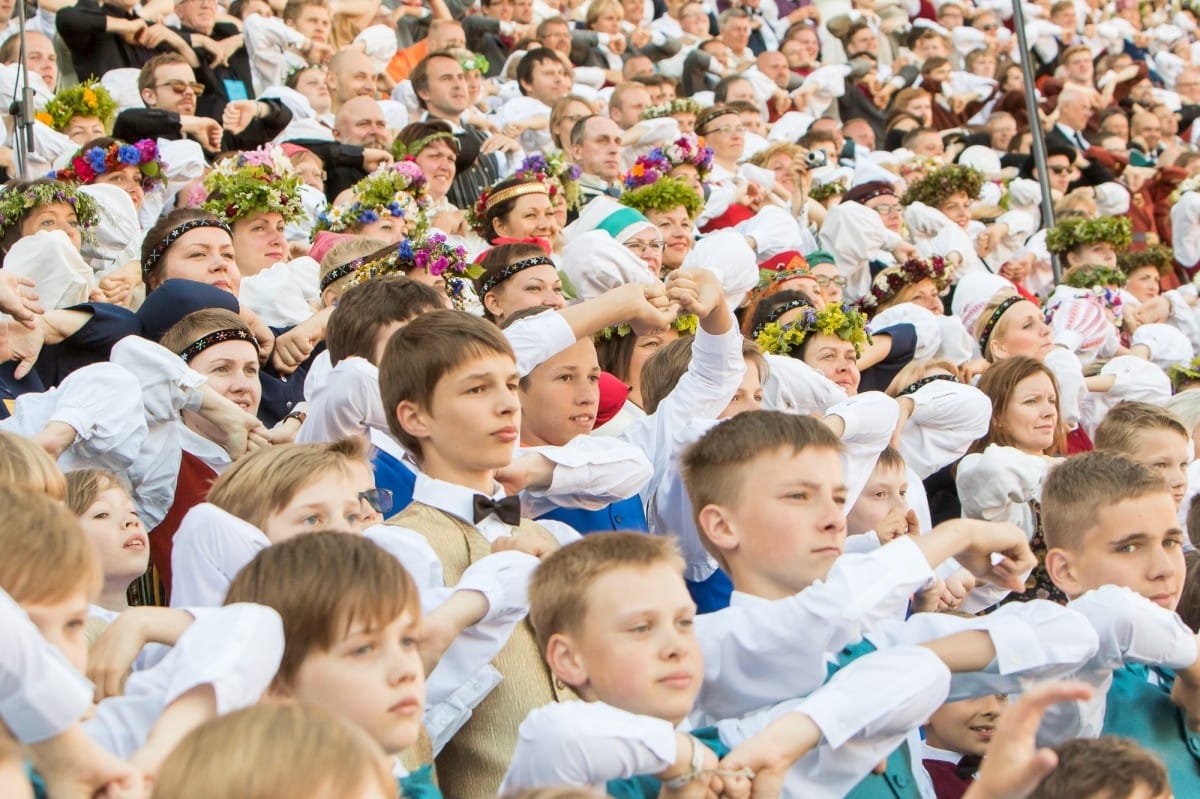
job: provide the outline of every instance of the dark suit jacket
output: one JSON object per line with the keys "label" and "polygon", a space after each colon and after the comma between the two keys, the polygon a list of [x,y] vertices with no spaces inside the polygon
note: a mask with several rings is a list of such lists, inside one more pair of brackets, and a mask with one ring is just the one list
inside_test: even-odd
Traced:
{"label": "dark suit jacket", "polygon": [[[1114,175],[1110,170],[1095,160],[1091,160],[1087,168],[1083,170],[1081,179],[1071,184],[1070,189],[1074,189],[1081,186],[1093,186],[1114,180]],[[1047,145],[1054,145],[1060,147],[1070,147],[1078,151],[1080,150],[1078,143],[1070,138],[1056,125],[1044,138]]]}

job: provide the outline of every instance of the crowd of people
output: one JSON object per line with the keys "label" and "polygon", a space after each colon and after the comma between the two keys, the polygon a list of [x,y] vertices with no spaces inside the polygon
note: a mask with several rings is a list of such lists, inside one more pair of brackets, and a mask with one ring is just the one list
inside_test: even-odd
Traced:
{"label": "crowd of people", "polygon": [[0,108],[8,108],[0,221],[0,796],[140,798],[667,799],[1160,799],[1200,794],[1200,211],[1200,9],[1175,0],[1026,2],[1023,51],[1009,0],[859,0],[833,17],[806,0],[41,0],[21,19],[0,2]]}

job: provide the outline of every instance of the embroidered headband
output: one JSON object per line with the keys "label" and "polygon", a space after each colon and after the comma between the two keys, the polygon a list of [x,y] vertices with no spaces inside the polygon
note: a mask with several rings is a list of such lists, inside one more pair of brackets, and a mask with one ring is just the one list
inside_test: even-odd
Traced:
{"label": "embroidered headband", "polygon": [[146,257],[142,265],[143,281],[170,247],[183,235],[192,230],[205,227],[219,228],[231,236],[233,235],[230,226],[218,219],[202,218],[187,221],[173,228],[160,240]]}
{"label": "embroidered headband", "polygon": [[944,380],[956,383],[960,382],[956,376],[948,374],[934,374],[921,379],[913,383],[906,387],[897,394],[897,398],[915,393],[921,388],[935,381]]}
{"label": "embroidered headband", "polygon": [[328,287],[342,278],[355,272],[358,268],[371,259],[371,253],[335,267],[322,277],[319,284],[319,291],[323,292]]}
{"label": "embroidered headband", "polygon": [[1026,298],[1018,294],[1006,299],[995,309],[982,329],[979,339],[980,352],[986,356],[987,346],[992,333],[999,320],[1007,310],[1018,302],[1027,300]]}
{"label": "embroidered headband", "polygon": [[763,320],[760,321],[751,332],[750,338],[754,339],[767,325],[775,322],[786,313],[792,310],[799,308],[811,307],[810,304],[798,299],[795,299],[779,305],[771,309]]}
{"label": "embroidered headband", "polygon": [[534,193],[549,194],[549,190],[546,184],[536,181],[531,181],[506,188],[488,195],[485,210],[485,214],[498,204],[507,200]]}
{"label": "embroidered headband", "polygon": [[218,330],[201,337],[183,350],[179,357],[185,362],[211,347],[224,342],[237,340],[246,341],[258,348],[258,343],[255,337],[244,329],[230,328]]}
{"label": "embroidered headband", "polygon": [[492,276],[483,280],[480,285],[478,293],[481,298],[499,284],[528,268],[541,265],[554,265],[552,260],[545,256],[535,256],[530,258],[521,260],[508,265]]}

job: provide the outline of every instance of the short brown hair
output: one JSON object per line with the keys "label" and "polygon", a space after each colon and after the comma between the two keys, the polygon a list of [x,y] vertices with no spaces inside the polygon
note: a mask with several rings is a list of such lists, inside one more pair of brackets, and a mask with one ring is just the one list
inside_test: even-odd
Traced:
{"label": "short brown hair", "polygon": [[388,343],[379,366],[380,389],[390,431],[394,438],[417,457],[422,456],[421,442],[400,425],[396,411],[401,402],[412,402],[420,408],[429,410],[437,384],[450,372],[469,360],[493,354],[501,354],[516,359],[511,346],[495,325],[463,311],[438,309],[419,316],[393,336]]}
{"label": "short brown hair", "polygon": [[184,317],[165,332],[160,340],[160,344],[168,350],[178,355],[206,335],[221,330],[238,330],[248,335],[252,335],[251,330],[237,313],[224,309],[211,308],[192,312]]}
{"label": "short brown hair", "polygon": [[429,88],[428,65],[431,60],[439,58],[446,59],[457,64],[458,60],[451,54],[447,52],[435,52],[429,53],[418,61],[410,72],[409,79],[416,99],[420,108],[426,109],[425,101],[420,95],[421,91],[427,92]]}
{"label": "short brown hair", "polygon": [[43,604],[64,600],[77,590],[83,590],[90,601],[99,591],[103,577],[96,547],[83,531],[76,517],[62,504],[42,494],[7,484],[0,486],[0,507],[4,508],[5,519],[0,531],[0,587],[19,603]]}
{"label": "short brown hair", "polygon": [[1083,544],[1085,533],[1097,524],[1099,517],[1107,508],[1124,501],[1158,493],[1169,493],[1169,489],[1160,475],[1148,467],[1122,454],[1098,450],[1074,455],[1050,470],[1042,489],[1041,521],[1047,548],[1061,548],[1078,552]]}
{"label": "short brown hair", "polygon": [[[1188,537],[1194,547],[1196,547],[1196,543],[1200,538],[1200,493],[1193,496],[1189,502],[1186,520],[1186,524]],[[1200,551],[1200,546],[1196,548]]]}
{"label": "short brown hair", "polygon": [[386,793],[396,793],[384,751],[364,730],[323,709],[291,703],[269,702],[214,718],[190,732],[166,758],[155,778],[151,796],[155,799],[206,799],[217,796],[245,799],[272,799],[277,796],[304,797],[357,795],[365,785],[375,785]]}
{"label": "short brown hair", "polygon": [[366,537],[334,532],[307,533],[263,549],[231,581],[224,604],[247,602],[269,606],[281,615],[286,645],[275,681],[281,685],[290,687],[304,661],[313,653],[327,652],[343,637],[353,622],[363,622],[374,628],[387,626],[408,611],[420,620],[420,600],[414,582],[397,559]]}
{"label": "short brown hair", "polygon": [[54,460],[32,439],[0,430],[0,485],[6,485],[26,491],[36,492],[61,501],[66,497],[66,480]]}
{"label": "short brown hair", "polygon": [[209,492],[207,501],[262,530],[269,517],[285,507],[301,489],[331,472],[347,474],[349,465],[356,460],[365,462],[365,445],[360,439],[352,438],[328,443],[312,444],[287,444],[255,451],[237,461],[217,478]]}
{"label": "short brown hair", "polygon": [[328,0],[287,0],[282,11],[282,19],[286,22],[296,22],[305,8],[309,6],[317,6],[325,8],[329,7]]}
{"label": "short brown hair", "polygon": [[699,521],[699,514],[706,507],[712,505],[731,507],[739,505],[753,491],[744,478],[744,467],[758,458],[783,450],[798,453],[810,448],[824,449],[841,452],[841,441],[827,426],[812,417],[773,411],[749,411],[723,421],[711,429],[697,442],[684,451],[681,461],[681,471],[702,543],[706,549],[724,567],[724,554],[711,543]]}
{"label": "short brown hair", "polygon": [[180,54],[172,52],[155,55],[142,66],[138,78],[138,85],[139,93],[144,90],[155,88],[156,77],[155,72],[159,67],[178,64],[190,66],[185,58]]}
{"label": "short brown hair", "polygon": [[[693,336],[685,336],[659,349],[644,364],[640,380],[643,408],[647,414],[654,413],[660,404],[676,386],[688,369],[692,360]],[[761,381],[766,379],[768,367],[760,346],[748,339],[742,339],[742,357],[757,369]]]}
{"label": "short brown hair", "polygon": [[333,365],[348,357],[357,356],[374,363],[376,356],[376,340],[382,328],[395,322],[407,322],[424,313],[446,308],[442,296],[436,289],[413,280],[401,273],[374,278],[347,289],[329,318],[326,333],[326,344]]}
{"label": "short brown hair", "polygon": [[[970,452],[982,452],[989,444],[1012,445],[1012,440],[1006,431],[998,427],[997,421],[1003,418],[1017,386],[1021,381],[1038,374],[1044,374],[1050,379],[1056,398],[1056,410],[1060,408],[1058,383],[1052,371],[1042,362],[1030,357],[1018,356],[996,362],[984,372],[977,387],[991,398],[993,409],[988,433],[971,445]],[[1066,426],[1060,409],[1058,410],[1054,440],[1048,454],[1063,453],[1066,448]]]}
{"label": "short brown hair", "polygon": [[1109,411],[1097,428],[1094,437],[1094,449],[1115,451],[1137,458],[1139,434],[1157,430],[1165,430],[1179,434],[1185,441],[1189,439],[1188,431],[1174,414],[1159,406],[1143,402],[1126,401],[1118,404]]}
{"label": "short brown hair", "polygon": [[1157,796],[1170,791],[1168,776],[1163,764],[1156,756],[1131,740],[1112,736],[1106,736],[1095,739],[1077,739],[1068,741],[1055,747],[1059,765],[1045,777],[1030,795],[1030,799],[1121,799],[1132,795],[1138,787],[1148,788],[1148,795]]}
{"label": "short brown hair", "polygon": [[100,468],[87,468],[66,472],[66,504],[71,513],[78,517],[84,514],[99,494],[113,488],[120,488],[129,494],[129,490],[119,477],[109,470]]}
{"label": "short brown hair", "polygon": [[682,580],[684,563],[672,539],[640,533],[612,532],[593,534],[559,549],[543,559],[531,579],[529,589],[530,610],[529,617],[534,629],[539,649],[544,656],[549,638],[558,633],[577,633],[586,615],[589,589],[599,577],[618,568],[645,567],[662,563],[678,568]]}

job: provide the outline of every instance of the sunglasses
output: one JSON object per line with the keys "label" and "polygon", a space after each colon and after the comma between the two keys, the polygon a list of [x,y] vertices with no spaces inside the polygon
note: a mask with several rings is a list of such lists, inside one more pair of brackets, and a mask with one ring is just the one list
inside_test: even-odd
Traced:
{"label": "sunglasses", "polygon": [[170,80],[156,85],[154,88],[158,89],[166,87],[169,88],[177,94],[183,94],[190,89],[194,95],[199,96],[203,94],[205,89],[203,84],[196,82],[190,82],[179,80]]}
{"label": "sunglasses", "polygon": [[386,514],[392,510],[393,506],[393,493],[386,489],[375,488],[358,493],[359,500],[365,502],[377,513]]}

